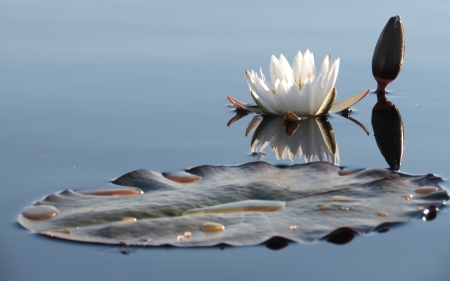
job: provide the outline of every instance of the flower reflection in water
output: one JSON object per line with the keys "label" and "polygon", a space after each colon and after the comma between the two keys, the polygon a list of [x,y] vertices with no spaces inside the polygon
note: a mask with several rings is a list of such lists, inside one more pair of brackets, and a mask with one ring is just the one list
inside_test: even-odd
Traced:
{"label": "flower reflection in water", "polygon": [[[288,121],[284,118],[280,116],[257,114],[252,117],[246,129],[245,135],[248,136],[254,131],[251,142],[251,154],[261,156],[266,154],[264,151],[269,144],[274,153],[277,160],[289,158],[292,162],[297,158],[303,158],[305,163],[316,161],[326,161],[336,165],[339,164],[339,152],[337,143],[333,128],[327,117],[323,116],[312,117],[296,121]],[[248,111],[237,110],[235,116],[228,121],[227,126],[248,115]],[[344,113],[340,115],[360,126],[369,136],[369,133],[363,124]]]}
{"label": "flower reflection in water", "polygon": [[255,115],[250,122],[247,128],[247,136],[257,124],[257,127],[251,141],[251,153],[261,153],[269,144],[277,159],[284,159],[289,158],[292,162],[296,157],[303,158],[305,163],[316,161],[316,157],[320,161],[327,161],[337,165],[339,162],[339,152],[333,129],[327,118],[321,117],[314,117],[296,122],[286,122],[282,117],[276,116],[267,116]]}

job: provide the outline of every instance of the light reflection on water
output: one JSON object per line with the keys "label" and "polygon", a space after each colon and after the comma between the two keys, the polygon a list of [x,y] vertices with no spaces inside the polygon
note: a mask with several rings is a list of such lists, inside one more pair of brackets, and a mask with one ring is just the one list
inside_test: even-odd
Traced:
{"label": "light reflection on water", "polygon": [[[260,67],[273,54],[291,56],[299,49],[312,48],[319,57],[329,52],[341,58],[341,67],[336,86],[342,98],[349,97],[360,90],[375,85],[370,72],[370,62],[374,46],[385,21],[397,12],[402,15],[407,33],[405,64],[388,97],[401,111],[405,133],[405,143],[401,171],[420,174],[431,172],[448,177],[448,143],[450,124],[447,112],[449,82],[447,78],[449,31],[435,27],[448,26],[449,4],[443,1],[406,3],[386,1],[365,3],[355,1],[318,3],[283,2],[272,4],[230,2],[219,4],[202,2],[146,3],[90,2],[62,3],[5,1],[0,10],[1,58],[0,71],[2,147],[3,195],[0,208],[5,225],[0,235],[3,253],[0,257],[0,271],[9,280],[56,279],[55,269],[62,270],[66,280],[127,278],[144,279],[151,275],[167,280],[188,276],[204,280],[206,271],[212,274],[219,272],[218,280],[243,279],[251,275],[262,279],[300,276],[320,279],[342,277],[371,280],[402,278],[415,281],[422,275],[442,280],[448,255],[445,245],[448,216],[444,214],[432,223],[414,223],[386,234],[357,239],[346,247],[336,247],[323,243],[293,246],[279,252],[270,252],[263,248],[187,250],[163,250],[141,251],[125,257],[95,251],[91,246],[57,242],[30,234],[15,225],[15,217],[33,200],[62,189],[96,188],[108,185],[108,181],[119,174],[135,169],[146,168],[164,171],[175,171],[203,164],[239,164],[251,161],[248,139],[243,138],[247,122],[238,122],[229,128],[224,125],[234,114],[226,106],[228,93],[243,101],[249,96],[243,70]],[[373,134],[366,136],[357,126],[338,116],[331,116],[330,121],[339,140],[340,164],[355,168],[388,166],[377,147]],[[371,123],[371,110],[377,99],[374,94],[357,104],[352,116],[366,125]],[[271,153],[264,159],[269,162],[290,164],[290,160],[277,161]],[[46,253],[47,259],[39,259],[36,253]],[[330,270],[317,270],[318,264]]]}

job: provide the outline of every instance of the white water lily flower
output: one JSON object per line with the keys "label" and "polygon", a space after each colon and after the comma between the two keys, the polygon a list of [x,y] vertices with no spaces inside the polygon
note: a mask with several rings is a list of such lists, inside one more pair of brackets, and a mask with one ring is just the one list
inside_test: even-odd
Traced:
{"label": "white water lily flower", "polygon": [[334,102],[335,96],[332,91],[337,78],[339,67],[339,58],[332,63],[330,55],[325,56],[318,76],[316,76],[316,69],[313,54],[308,49],[303,57],[300,50],[294,58],[292,69],[283,54],[278,60],[275,56],[271,56],[270,71],[271,82],[267,81],[261,70],[261,79],[256,72],[246,72],[247,81],[252,95],[255,101],[262,110],[266,113],[282,115],[290,111],[297,115],[305,116],[320,115],[323,113],[320,109],[330,109]]}
{"label": "white water lily flower", "polygon": [[307,50],[303,56],[300,50],[294,58],[292,68],[286,59],[282,54],[278,60],[275,56],[271,56],[270,69],[270,81],[267,80],[260,69],[261,78],[253,71],[246,71],[246,76],[252,97],[256,103],[257,107],[242,103],[228,96],[231,103],[238,108],[238,109],[275,115],[284,115],[289,112],[299,116],[317,116],[344,110],[357,102],[367,94],[368,90],[354,97],[334,105],[337,93],[334,87],[338,74],[340,61],[338,57],[333,63],[330,54],[325,56],[318,74],[316,74],[316,70],[313,53]]}

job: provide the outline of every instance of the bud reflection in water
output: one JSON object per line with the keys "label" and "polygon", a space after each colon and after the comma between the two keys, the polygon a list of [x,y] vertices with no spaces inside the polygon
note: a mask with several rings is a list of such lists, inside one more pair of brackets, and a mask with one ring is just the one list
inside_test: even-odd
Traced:
{"label": "bud reflection in water", "polygon": [[312,117],[304,120],[293,122],[287,122],[280,116],[254,115],[248,126],[246,135],[249,135],[254,128],[255,130],[251,142],[251,153],[261,153],[269,144],[277,159],[284,159],[289,158],[292,162],[296,157],[300,158],[303,157],[305,163],[315,161],[316,158],[321,161],[327,161],[335,164],[339,164],[339,153],[333,129],[331,125],[326,117]]}
{"label": "bud reflection in water", "polygon": [[393,103],[387,100],[384,92],[377,92],[377,102],[373,108],[372,115],[372,124],[376,142],[381,152],[391,169],[395,170],[399,170],[401,164],[403,152],[404,134],[403,122],[399,111]]}

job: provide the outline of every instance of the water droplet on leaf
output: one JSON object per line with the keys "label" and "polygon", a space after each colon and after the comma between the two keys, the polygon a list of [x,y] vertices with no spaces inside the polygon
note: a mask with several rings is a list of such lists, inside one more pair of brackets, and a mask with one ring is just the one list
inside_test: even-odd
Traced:
{"label": "water droplet on leaf", "polygon": [[142,195],[143,193],[144,192],[140,189],[136,188],[122,188],[118,189],[107,189],[87,190],[80,190],[76,191],[77,193],[85,195],[106,196],[127,196]]}
{"label": "water droplet on leaf", "polygon": [[320,205],[320,210],[323,211],[329,210],[330,208],[330,206],[326,205],[322,205],[321,207]]}
{"label": "water droplet on leaf", "polygon": [[410,194],[404,194],[402,197],[406,200],[409,200],[414,197]]}
{"label": "water droplet on leaf", "polygon": [[224,225],[223,225],[219,223],[206,222],[208,223],[204,223],[201,227],[201,231],[202,230],[206,232],[208,232],[223,231],[225,229]]}
{"label": "water droplet on leaf", "polygon": [[388,213],[384,211],[378,211],[377,214],[378,216],[383,217],[387,217],[388,215]]}
{"label": "water droplet on leaf", "polygon": [[188,183],[200,180],[201,178],[201,177],[185,172],[180,172],[176,173],[162,173],[163,176],[168,179],[179,183]]}
{"label": "water droplet on leaf", "polygon": [[439,190],[437,189],[439,188],[423,188],[415,190],[415,193],[421,195],[423,195],[433,193]]}
{"label": "water droplet on leaf", "polygon": [[341,201],[345,201],[350,200],[350,198],[346,196],[341,196],[337,195],[335,196],[331,196],[331,200]]}
{"label": "water droplet on leaf", "polygon": [[26,208],[22,213],[23,216],[31,220],[44,220],[49,219],[57,215],[58,211],[55,207],[46,205],[41,205],[37,206],[31,206]]}
{"label": "water droplet on leaf", "polygon": [[236,202],[217,205],[210,207],[201,208],[193,209],[187,211],[183,213],[183,216],[190,215],[195,215],[215,213],[224,213],[247,212],[256,212],[254,211],[262,212],[266,212],[277,211],[283,209],[286,203],[282,201],[262,200],[245,200]]}

